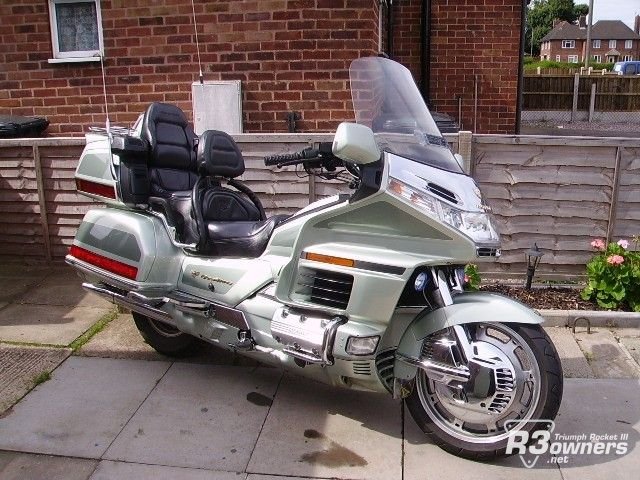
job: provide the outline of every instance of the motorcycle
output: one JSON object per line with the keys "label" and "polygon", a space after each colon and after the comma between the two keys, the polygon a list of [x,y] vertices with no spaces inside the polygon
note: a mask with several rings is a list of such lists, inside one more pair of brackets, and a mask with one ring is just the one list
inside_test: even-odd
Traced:
{"label": "motorcycle", "polygon": [[464,171],[435,124],[407,68],[384,57],[357,58],[349,69],[356,123],[340,123],[332,142],[318,144],[297,153],[265,157],[265,166],[304,168],[309,174],[346,181],[353,192],[322,199],[289,216],[278,215],[267,218],[259,198],[237,178],[245,171],[241,152],[230,135],[210,129],[197,138],[182,111],[172,105],[153,103],[131,130],[111,128],[101,134],[89,134],[76,171],[77,191],[107,204],[86,213],[66,259],[86,280],[82,287],[130,310],[143,339],[160,353],[172,356],[188,355],[203,341],[335,386],[387,393],[404,400],[418,426],[443,449],[467,458],[486,459],[504,455],[510,433],[534,428],[535,421],[555,418],[562,398],[563,380],[559,356],[541,326],[542,316],[510,298],[488,293],[465,291],[464,264],[492,260],[500,254],[499,237],[477,185]]}

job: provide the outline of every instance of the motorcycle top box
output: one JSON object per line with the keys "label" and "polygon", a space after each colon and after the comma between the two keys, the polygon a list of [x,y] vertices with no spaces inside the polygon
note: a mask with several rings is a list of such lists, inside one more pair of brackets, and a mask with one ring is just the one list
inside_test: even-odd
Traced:
{"label": "motorcycle top box", "polygon": [[388,59],[373,57],[354,60],[349,73],[356,123],[341,123],[331,143],[321,143],[297,153],[265,157],[266,167],[302,166],[308,174],[345,182],[352,191],[317,201],[293,214],[267,217],[259,197],[238,179],[244,172],[244,159],[232,136],[211,129],[196,137],[183,112],[173,105],[153,103],[131,130],[109,129],[101,135],[90,134],[76,172],[78,191],[107,204],[86,214],[66,259],[86,279],[85,288],[131,310],[137,327],[145,340],[159,352],[177,357],[190,354],[198,342],[207,342],[332,385],[387,393],[404,398],[416,423],[441,447],[468,458],[491,458],[504,454],[511,433],[535,428],[537,420],[550,420],[556,416],[562,396],[562,372],[557,352],[541,327],[542,317],[522,304],[496,294],[464,292],[464,264],[492,260],[500,253],[499,237],[477,185],[463,170],[433,120],[407,68]]}

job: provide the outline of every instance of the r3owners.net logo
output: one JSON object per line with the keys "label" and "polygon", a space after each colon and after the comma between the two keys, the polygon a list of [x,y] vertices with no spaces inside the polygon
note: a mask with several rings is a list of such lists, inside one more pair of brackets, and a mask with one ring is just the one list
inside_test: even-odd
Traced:
{"label": "r3owners.net logo", "polygon": [[[518,454],[525,468],[534,468],[541,456],[548,453],[553,456],[546,463],[566,464],[570,463],[571,457],[579,455],[625,455],[629,449],[628,434],[623,433],[617,434],[606,434],[586,433],[571,435],[555,433],[555,423],[550,420],[530,420],[526,423],[535,423],[534,427],[531,431],[517,430],[511,431],[507,442],[506,455]],[[507,430],[522,422],[514,420],[504,423]]]}

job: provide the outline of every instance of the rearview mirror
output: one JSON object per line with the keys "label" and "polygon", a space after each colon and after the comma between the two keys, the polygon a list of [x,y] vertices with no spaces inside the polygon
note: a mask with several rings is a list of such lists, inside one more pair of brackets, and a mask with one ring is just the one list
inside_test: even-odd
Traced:
{"label": "rearview mirror", "polygon": [[366,164],[374,162],[380,159],[381,153],[375,141],[374,135],[371,129],[366,126],[354,123],[343,122],[337,128],[332,148],[333,154],[344,161],[351,162],[357,164]]}

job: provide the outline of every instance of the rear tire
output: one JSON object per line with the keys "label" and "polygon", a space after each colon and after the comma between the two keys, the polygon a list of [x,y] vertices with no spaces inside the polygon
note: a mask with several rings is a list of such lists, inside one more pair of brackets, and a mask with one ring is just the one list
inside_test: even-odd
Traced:
{"label": "rear tire", "polygon": [[166,323],[155,320],[135,312],[131,312],[137,328],[145,341],[148,344],[158,352],[164,355],[177,358],[181,358],[196,355],[200,343],[197,338],[183,332],[173,326]]}
{"label": "rear tire", "polygon": [[[415,387],[405,402],[413,418],[426,435],[438,446],[455,455],[474,460],[491,460],[505,455],[508,438],[508,431],[504,429],[504,420],[499,419],[500,415],[486,415],[487,423],[493,421],[498,426],[497,430],[478,434],[471,429],[464,431],[464,423],[455,420],[447,421],[447,405],[439,396],[438,390],[422,370],[418,370]],[[537,364],[538,368],[537,383],[538,398],[517,414],[527,422],[519,429],[531,431],[541,426],[532,420],[553,420],[559,410],[563,389],[563,375],[560,361],[557,351],[540,325],[509,324],[494,324],[508,334],[512,334],[512,342],[521,344],[534,355],[528,360]]]}

